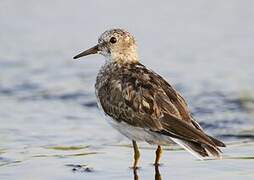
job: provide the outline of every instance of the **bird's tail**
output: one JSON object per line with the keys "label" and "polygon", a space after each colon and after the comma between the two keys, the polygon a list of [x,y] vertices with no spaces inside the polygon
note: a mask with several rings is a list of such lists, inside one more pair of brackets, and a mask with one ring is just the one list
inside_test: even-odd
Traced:
{"label": "bird's tail", "polygon": [[225,147],[224,143],[206,134],[202,129],[197,123],[194,123],[194,125],[182,120],[168,114],[164,114],[163,118],[161,119],[161,123],[163,127],[163,130],[160,130],[159,133],[169,136],[172,140],[197,157],[200,159],[204,159],[204,157],[208,157],[211,156],[216,158],[220,158],[221,156],[221,151],[218,147]]}
{"label": "bird's tail", "polygon": [[[199,159],[203,160],[206,158],[211,156],[220,159],[221,157],[221,151],[218,147],[205,144],[202,144],[197,142],[181,140],[176,138],[171,138],[173,141],[182,147],[193,155]],[[211,138],[211,139],[217,146],[221,147],[225,147],[225,144],[214,138]]]}

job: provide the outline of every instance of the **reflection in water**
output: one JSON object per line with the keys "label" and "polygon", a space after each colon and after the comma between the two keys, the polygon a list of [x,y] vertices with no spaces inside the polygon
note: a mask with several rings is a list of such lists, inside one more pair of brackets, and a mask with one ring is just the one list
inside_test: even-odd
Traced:
{"label": "reflection in water", "polygon": [[[162,178],[160,174],[159,167],[160,166],[154,166],[155,168],[154,167],[155,171],[155,180],[162,180]],[[134,180],[140,180],[138,174],[137,169],[133,169]]]}
{"label": "reflection in water", "polygon": [[155,180],[162,180],[159,170],[159,166],[155,166]]}

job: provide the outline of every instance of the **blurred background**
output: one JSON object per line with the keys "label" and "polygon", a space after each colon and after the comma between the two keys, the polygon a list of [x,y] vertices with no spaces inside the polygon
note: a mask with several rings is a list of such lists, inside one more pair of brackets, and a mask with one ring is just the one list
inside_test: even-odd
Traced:
{"label": "blurred background", "polygon": [[[216,1],[135,1],[99,0],[89,1],[75,0],[71,1],[55,0],[34,1],[30,0],[0,0],[0,179],[70,179],[133,179],[134,175],[127,167],[131,164],[132,154],[130,142],[110,127],[98,112],[94,92],[94,86],[96,75],[104,60],[100,55],[93,56],[73,61],[72,56],[96,44],[99,35],[108,29],[118,27],[126,29],[132,33],[138,41],[140,58],[143,64],[160,74],[178,89],[186,99],[195,117],[209,133],[225,141],[229,145],[225,150],[225,160],[204,162],[196,161],[187,153],[176,147],[168,147],[163,160],[164,165],[161,169],[162,179],[186,179],[191,173],[195,179],[236,178],[253,179],[254,173],[250,168],[254,158],[254,85],[254,51],[253,47],[254,37],[254,1],[248,0]],[[154,147],[142,143],[142,169],[139,173],[139,179],[153,179],[153,168],[150,164],[154,157]]]}

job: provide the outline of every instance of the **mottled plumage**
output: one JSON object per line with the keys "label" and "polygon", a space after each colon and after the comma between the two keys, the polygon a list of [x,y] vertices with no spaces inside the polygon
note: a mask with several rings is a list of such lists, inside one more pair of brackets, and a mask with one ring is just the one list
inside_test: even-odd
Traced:
{"label": "mottled plumage", "polygon": [[[140,63],[138,58],[136,42],[132,35],[126,31],[119,29],[114,29],[104,32],[99,39],[98,44],[92,50],[96,49],[95,53],[99,53],[105,56],[107,60],[105,64],[101,69],[97,77],[95,86],[98,103],[100,107],[108,118],[111,124],[123,134],[134,141],[145,141],[151,144],[163,145],[168,144],[173,140],[198,157],[205,157],[211,155],[219,158],[221,150],[217,147],[225,147],[224,143],[206,134],[192,116],[183,97],[169,84],[163,78]],[[91,49],[80,54],[83,55],[91,54]]]}
{"label": "mottled plumage", "polygon": [[[223,146],[223,143],[215,141],[215,142],[205,134],[198,124],[192,117],[189,111],[186,103],[179,93],[172,88],[163,78],[139,63],[133,63],[119,64],[115,62],[111,62],[106,64],[101,70],[97,78],[95,87],[99,102],[104,112],[116,121],[120,123],[122,122],[132,126],[146,129],[154,133],[162,134],[168,136],[182,140],[192,146],[198,148],[202,156],[207,156],[206,149],[212,154],[219,157],[219,149],[215,146]],[[147,142],[161,145],[169,143],[171,139],[161,141],[161,143],[153,142],[153,138],[147,141]]]}

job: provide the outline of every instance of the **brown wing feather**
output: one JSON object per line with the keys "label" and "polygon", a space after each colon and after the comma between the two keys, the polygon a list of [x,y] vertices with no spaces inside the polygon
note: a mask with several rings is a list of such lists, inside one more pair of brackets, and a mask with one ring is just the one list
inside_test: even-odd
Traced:
{"label": "brown wing feather", "polygon": [[176,135],[177,135],[178,138],[181,139],[189,141],[193,141],[202,143],[207,144],[213,146],[215,146],[214,142],[205,134],[201,131],[190,125],[186,122],[174,117],[167,114],[164,114],[164,115],[160,120],[165,130]]}
{"label": "brown wing feather", "polygon": [[[211,138],[205,134],[197,122],[192,118],[185,101],[179,93],[160,76],[153,72],[147,69],[141,64],[128,64],[126,65],[110,67],[112,70],[110,75],[104,75],[106,80],[102,86],[99,89],[98,95],[103,109],[106,113],[118,121],[123,121],[130,125],[147,128],[158,133],[163,133],[167,132],[169,136],[175,137],[191,144],[194,149],[202,146],[204,148],[214,150],[217,154],[219,151],[215,144],[223,143],[213,138]],[[200,148],[200,154],[203,155],[207,154],[205,150]]]}
{"label": "brown wing feather", "polygon": [[116,68],[112,67],[109,69],[114,69],[111,73],[109,77],[107,77],[107,81],[99,88],[98,95],[103,109],[107,114],[111,116],[115,119],[119,121],[124,121],[129,124],[135,126],[146,127],[157,131],[163,129],[163,128],[159,119],[163,114],[163,113],[167,113],[173,116],[184,120],[189,118],[189,112],[182,99],[178,97],[180,95],[164,80],[158,75],[147,69],[143,65],[139,64],[130,64]]}
{"label": "brown wing feather", "polygon": [[[165,113],[183,120],[184,121],[191,121],[191,117],[187,105],[184,100],[177,91],[176,91],[161,77],[155,73],[149,70],[144,66],[140,64],[127,64],[127,65],[116,68],[111,72],[110,76],[107,81],[102,88],[99,89],[99,94],[102,106],[103,106],[106,113],[117,116],[116,118],[123,120],[127,119],[127,123],[134,125],[130,119],[130,115],[133,114],[133,118],[141,118],[142,123],[146,123],[143,121],[153,121],[147,124],[156,124],[156,126],[152,128],[154,129],[157,125],[160,130],[161,128],[160,122],[157,120]],[[120,117],[122,113],[127,113],[129,117]],[[110,111],[114,110],[114,112]]]}

